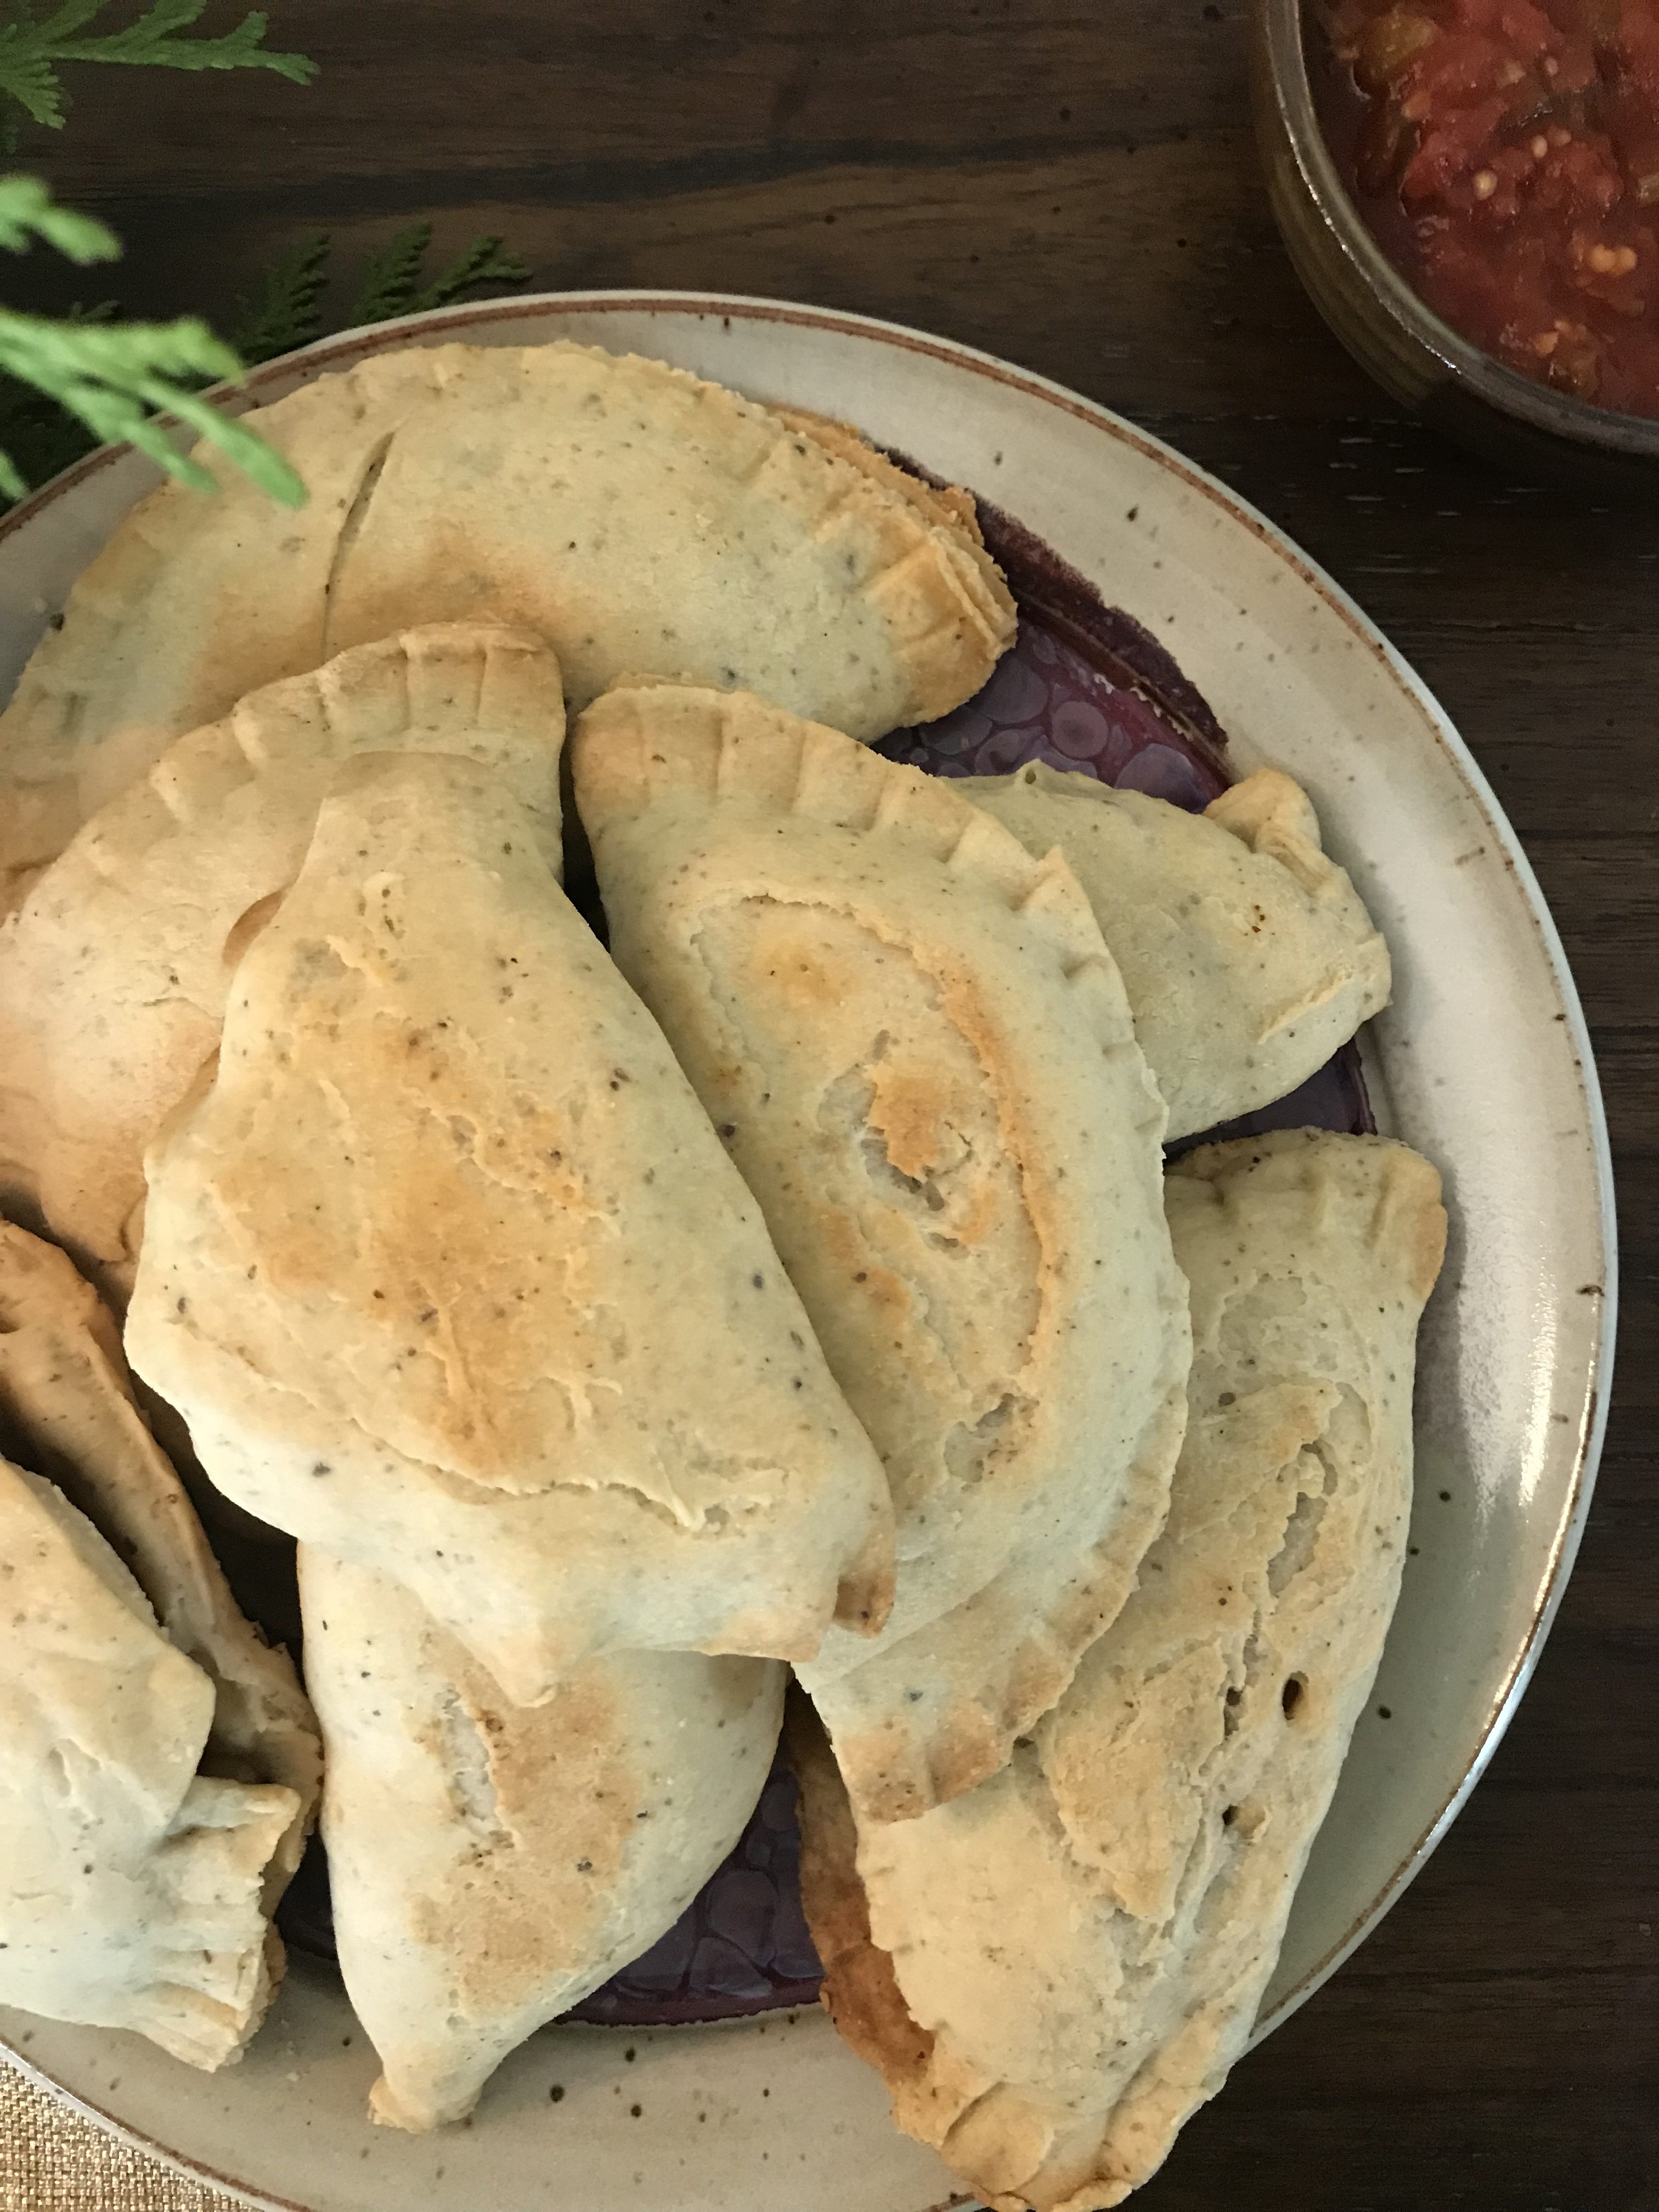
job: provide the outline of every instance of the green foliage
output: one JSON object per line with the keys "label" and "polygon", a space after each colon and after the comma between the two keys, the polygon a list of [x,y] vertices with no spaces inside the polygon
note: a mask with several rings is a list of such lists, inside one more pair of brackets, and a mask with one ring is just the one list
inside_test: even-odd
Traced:
{"label": "green foliage", "polygon": [[[510,287],[526,281],[528,266],[496,236],[483,235],[471,242],[449,265],[423,284],[424,263],[432,239],[432,225],[422,222],[398,234],[365,262],[339,329],[351,329],[453,304],[485,289]],[[298,241],[264,275],[253,301],[243,302],[231,339],[245,360],[254,364],[309,343],[324,333],[323,298],[331,277],[331,240],[324,233]]]}
{"label": "green foliage", "polygon": [[415,294],[404,313],[426,312],[454,304],[483,289],[514,286],[526,282],[531,270],[520,257],[506,248],[503,239],[496,234],[484,234],[474,240],[447,270]]}
{"label": "green foliage", "polygon": [[422,287],[420,279],[433,234],[431,223],[421,222],[398,234],[365,264],[347,320],[348,327],[371,324],[453,304],[482,288],[521,284],[529,276],[528,267],[519,257],[505,250],[501,236],[487,234],[474,240],[450,265]]}
{"label": "green foliage", "polygon": [[9,487],[20,480],[27,490],[46,482],[83,456],[94,443],[83,424],[46,396],[10,377],[0,377],[0,482],[9,488],[0,491],[0,509],[17,495]]}
{"label": "green foliage", "polygon": [[[239,356],[193,317],[163,324],[115,325],[109,308],[57,321],[0,307],[0,496],[15,499],[95,442],[126,439],[181,480],[211,489],[211,472],[179,452],[156,416],[167,413],[197,429],[270,494],[288,505],[302,504],[306,489],[289,464],[254,433],[199,398],[202,384],[244,374]],[[62,65],[85,63],[204,70],[261,67],[301,84],[315,76],[315,64],[304,56],[265,50],[266,17],[253,12],[225,33],[191,36],[209,0],[151,0],[119,28],[95,27],[112,0],[58,0],[41,13],[36,0],[0,0],[0,135],[9,149],[15,143],[21,117],[60,130],[70,100],[58,73]],[[120,242],[102,222],[56,205],[38,179],[0,178],[0,247],[21,253],[39,238],[82,264],[119,258]],[[322,284],[321,254],[284,275],[284,292],[290,300],[309,283],[313,310]]]}
{"label": "green foliage", "polygon": [[27,252],[33,237],[41,238],[74,262],[82,265],[120,258],[120,241],[98,220],[56,205],[41,180],[23,174],[0,178],[0,246],[15,252]]}
{"label": "green foliage", "polygon": [[[290,506],[303,504],[305,488],[289,465],[257,434],[203,401],[198,388],[204,382],[243,376],[239,356],[193,317],[166,324],[114,324],[106,311],[54,320],[0,307],[0,376],[7,391],[27,394],[19,418],[23,427],[39,431],[38,414],[31,424],[27,398],[49,398],[91,433],[89,443],[128,440],[174,477],[203,489],[214,489],[214,477],[203,465],[179,453],[155,415],[166,412],[196,428],[276,498]],[[57,207],[36,179],[0,178],[0,246],[27,252],[33,236],[47,239],[82,263],[118,256],[119,244],[102,225]],[[15,500],[28,489],[24,475],[9,450],[0,450],[0,495]]]}
{"label": "green foliage", "polygon": [[81,36],[109,7],[111,0],[62,0],[43,17],[36,17],[33,0],[9,0],[9,19],[0,28],[0,95],[7,103],[3,125],[8,150],[15,147],[21,113],[49,128],[62,129],[69,98],[57,73],[62,64],[84,63],[163,67],[191,71],[252,67],[267,69],[295,82],[306,83],[315,75],[316,64],[302,55],[267,51],[263,45],[267,26],[264,13],[251,13],[233,30],[216,36],[179,36],[199,21],[209,0],[155,0],[137,18],[121,29]]}
{"label": "green foliage", "polygon": [[431,224],[418,223],[395,235],[386,246],[370,256],[361,271],[347,324],[367,324],[392,319],[406,313],[419,285],[421,270],[432,234]]}
{"label": "green foliage", "polygon": [[239,301],[239,313],[230,332],[230,341],[246,362],[258,363],[309,343],[322,333],[321,298],[327,283],[331,245],[327,234],[319,234],[295,243],[264,275],[253,300]]}
{"label": "green foliage", "polygon": [[[31,488],[46,482],[90,451],[94,441],[84,425],[49,396],[13,377],[0,375],[0,453],[9,458],[21,478]],[[70,319],[76,323],[109,321],[116,313],[114,303],[106,301],[88,307],[78,305],[70,310]]]}
{"label": "green foliage", "polygon": [[[240,358],[194,317],[164,324],[105,325],[52,320],[0,308],[0,371],[50,397],[88,427],[95,443],[128,440],[174,477],[204,490],[216,488],[211,472],[178,450],[155,414],[169,412],[210,440],[273,497],[291,507],[304,503],[305,488],[289,464],[258,435],[204,402],[191,385],[242,375]],[[14,461],[0,453],[0,489],[15,499],[27,489]]]}
{"label": "green foliage", "polygon": [[[175,477],[206,487],[213,482],[207,471],[179,453],[154,416],[167,413],[202,431],[276,498],[298,505],[304,490],[287,463],[252,432],[199,398],[198,387],[310,343],[323,333],[323,297],[330,280],[331,240],[322,233],[297,241],[265,272],[223,344],[194,318],[165,325],[113,325],[111,304],[55,322],[0,309],[0,503],[20,497],[104,441],[129,440]],[[495,236],[481,236],[423,283],[433,227],[421,222],[400,233],[367,260],[359,276],[344,328],[452,304],[482,289],[523,283],[528,268]],[[26,251],[33,236],[45,239],[80,262],[118,257],[119,244],[100,223],[57,207],[38,179],[0,177],[0,247]]]}

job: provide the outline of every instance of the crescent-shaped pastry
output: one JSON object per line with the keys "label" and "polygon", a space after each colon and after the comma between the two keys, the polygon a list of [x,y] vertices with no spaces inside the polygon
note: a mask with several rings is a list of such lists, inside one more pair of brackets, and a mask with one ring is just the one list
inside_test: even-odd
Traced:
{"label": "crescent-shaped pastry", "polygon": [[495,624],[434,624],[346,652],[319,669],[251,694],[222,720],[173,742],[147,776],[112,799],[85,826],[0,928],[0,1200],[38,1216],[119,1297],[127,1291],[142,1230],[143,1151],[216,1048],[227,991],[240,951],[300,867],[323,795],[340,763],[370,751],[450,753],[489,765],[534,811],[549,855],[559,854],[558,766],[565,723],[558,662],[538,639]]}
{"label": "crescent-shaped pastry", "polygon": [[591,836],[616,957],[663,1027],[759,1203],[839,1382],[884,1456],[897,1513],[899,1568],[891,1617],[873,1644],[834,1630],[801,1675],[829,1725],[854,1796],[878,1820],[914,1814],[995,1771],[1016,1737],[1060,1694],[1084,1648],[1114,1614],[1162,1517],[1184,1418],[1189,1322],[1163,1213],[1163,1116],[1109,954],[1064,860],[1036,861],[957,790],[746,696],[654,684],[617,689],[586,712],[572,743],[578,809]]}
{"label": "crescent-shaped pastry", "polygon": [[537,1708],[517,1708],[405,1590],[380,1576],[302,1545],[300,1570],[307,1680],[325,1724],[328,1776],[323,1816],[337,1950],[349,1996],[383,2064],[370,2111],[383,2124],[418,2130],[464,2118],[501,2060],[538,2027],[569,2008],[666,1932],[736,1842],[765,1782],[779,1732],[786,1669],[766,1661],[670,1652],[614,1652],[584,1663]]}
{"label": "crescent-shaped pastry", "polygon": [[211,1680],[216,1699],[204,1758],[209,1773],[246,1782],[281,1784],[294,1794],[295,1814],[270,1857],[264,1904],[270,1911],[297,1867],[317,1802],[322,1766],[317,1725],[287,1652],[270,1647],[241,1613],[204,1536],[194,1507],[135,1401],[114,1320],[63,1252],[0,1220],[0,1451],[51,1481],[109,1544],[139,1586],[166,1638]]}
{"label": "crescent-shaped pastry", "polygon": [[196,457],[221,478],[213,499],[167,484],[139,503],[71,591],[62,624],[38,647],[0,723],[0,910],[97,807],[148,769],[173,738],[216,719],[248,691],[315,666],[342,649],[414,623],[483,617],[526,624],[558,652],[574,707],[629,670],[744,684],[868,738],[947,712],[977,690],[1014,635],[1013,605],[965,503],[901,490],[851,433],[794,422],[665,364],[563,342],[537,347],[412,346],[322,377],[246,419],[295,465],[311,495],[298,514],[278,507],[204,446]]}
{"label": "crescent-shaped pastry", "polygon": [[1159,2166],[1185,2118],[1218,2089],[1245,2044],[1279,1949],[1289,1907],[1377,1665],[1399,1587],[1411,1499],[1413,1351],[1419,1317],[1441,1262],[1446,1226],[1437,1172],[1402,1145],[1297,1130],[1200,1150],[1170,1170],[1168,1200],[1176,1256],[1193,1285],[1192,1413],[1165,1528],[1121,1616],[1084,1659],[1070,1691],[994,1781],[914,1822],[884,1826],[855,1820],[822,1736],[802,1744],[803,1891],[833,2013],[848,2039],[886,2075],[898,2124],[939,2149],[965,2185],[1000,2212],[1088,2212],[1117,2204]]}
{"label": "crescent-shaped pastry", "polygon": [[1249,775],[1196,816],[1158,798],[1032,763],[1007,776],[963,780],[970,798],[1005,823],[1034,856],[1059,847],[1077,874],[1122,975],[1139,1039],[1170,1108],[1170,1139],[1207,1130],[1283,1097],[1312,1074],[1389,999],[1389,952],[1346,872],[1322,851],[1318,821],[1308,797],[1289,776],[1269,769]]}
{"label": "crescent-shaped pastry", "polygon": [[759,1215],[656,1027],[553,879],[536,822],[496,776],[459,759],[404,756],[348,766],[324,804],[301,875],[235,974],[215,1077],[149,1152],[147,1226],[126,1335],[134,1367],[185,1416],[207,1473],[237,1503],[300,1538],[400,1580],[525,1705],[592,1653],[635,1646],[806,1658],[836,1614],[866,1630],[884,1615],[891,1577],[891,1513],[879,1461],[832,1380]]}
{"label": "crescent-shaped pastry", "polygon": [[262,1905],[269,1867],[299,1816],[298,1799],[287,1787],[207,1778],[198,1771],[216,1712],[214,1682],[163,1635],[140,1588],[93,1526],[40,1477],[0,1460],[0,1588],[7,1633],[0,1652],[0,2000],[54,2019],[137,2031],[185,2062],[211,2070],[237,2057],[266,2011],[283,1959]]}

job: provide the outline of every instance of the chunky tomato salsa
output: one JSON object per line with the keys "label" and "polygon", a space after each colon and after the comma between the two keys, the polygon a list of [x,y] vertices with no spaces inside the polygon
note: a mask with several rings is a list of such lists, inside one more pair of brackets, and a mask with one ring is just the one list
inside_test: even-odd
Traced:
{"label": "chunky tomato salsa", "polygon": [[1425,301],[1447,322],[1513,368],[1605,408],[1659,416],[1659,0],[1327,0],[1322,9],[1339,79],[1330,134],[1380,242]]}

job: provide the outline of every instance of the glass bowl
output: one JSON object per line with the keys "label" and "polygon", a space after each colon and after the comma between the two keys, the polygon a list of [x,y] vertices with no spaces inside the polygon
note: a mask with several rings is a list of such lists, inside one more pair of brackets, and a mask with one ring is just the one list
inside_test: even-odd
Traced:
{"label": "glass bowl", "polygon": [[1515,373],[1449,326],[1426,306],[1386,256],[1354,204],[1325,137],[1315,100],[1306,40],[1316,34],[1304,0],[1255,0],[1252,48],[1252,91],[1257,135],[1273,212],[1293,264],[1316,307],[1342,343],[1385,391],[1455,439],[1511,468],[1610,494],[1650,494],[1659,486],[1659,420],[1603,410]]}

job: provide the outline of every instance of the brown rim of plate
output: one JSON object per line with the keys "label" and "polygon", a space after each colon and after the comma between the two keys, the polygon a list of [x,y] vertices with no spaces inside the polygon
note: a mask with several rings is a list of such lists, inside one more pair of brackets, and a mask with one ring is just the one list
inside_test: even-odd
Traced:
{"label": "brown rim of plate", "polygon": [[[1599,1231],[1602,1253],[1601,1325],[1580,1409],[1570,1495],[1526,1637],[1496,1697],[1464,1771],[1407,1856],[1348,1929],[1255,2027],[1252,2048],[1323,1984],[1401,1895],[1432,1852],[1490,1761],[1537,1663],[1583,1535],[1605,1426],[1616,1313],[1616,1244],[1608,1138],[1584,1019],[1561,944],[1540,890],[1481,771],[1437,702],[1346,592],[1249,502],[1150,434],[1071,390],[966,345],[874,318],[751,296],[665,290],[545,293],[434,312],[329,337],[252,369],[243,386],[216,386],[206,398],[235,414],[258,403],[264,386],[285,381],[299,365],[314,374],[430,335],[458,336],[495,322],[627,313],[768,322],[866,338],[963,369],[1074,417],[1152,462],[1267,545],[1335,614],[1425,721],[1483,816],[1489,834],[1517,881],[1566,1018],[1599,1188]],[[0,2047],[33,2081],[118,2136],[190,2179],[209,2185],[264,2212],[313,2212],[291,2200],[264,2196],[173,2152],[73,2094],[0,2036]],[[132,450],[125,445],[100,448],[53,479],[0,520],[0,544],[21,523]],[[930,2212],[972,2201],[954,2197]]]}

